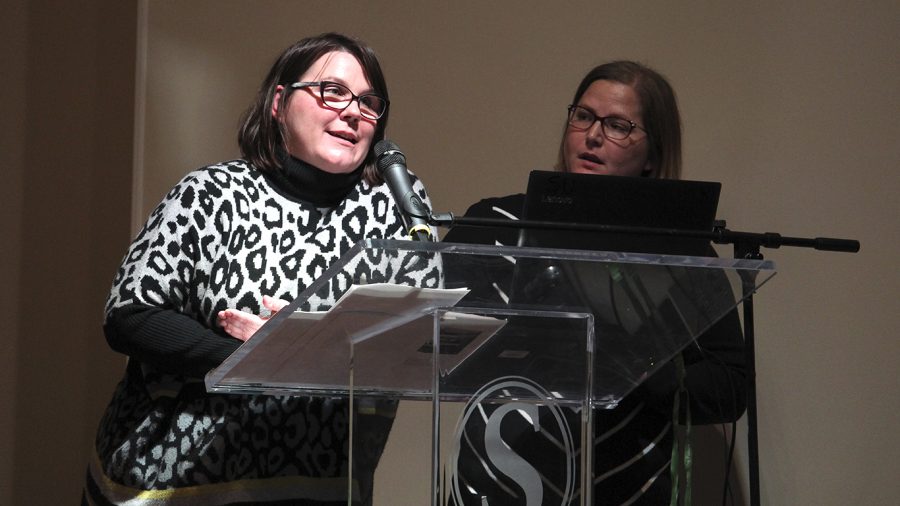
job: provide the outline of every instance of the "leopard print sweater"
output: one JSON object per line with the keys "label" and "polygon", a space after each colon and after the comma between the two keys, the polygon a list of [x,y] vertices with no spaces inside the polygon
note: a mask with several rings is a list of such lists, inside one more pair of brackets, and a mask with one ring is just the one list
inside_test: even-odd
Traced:
{"label": "leopard print sweater", "polygon": [[[241,344],[215,327],[216,312],[229,307],[259,314],[262,294],[292,300],[356,242],[368,238],[403,238],[402,220],[386,185],[372,186],[361,180],[336,207],[321,210],[280,190],[242,159],[198,169],[185,176],[162,200],[130,247],[116,275],[106,307],[106,334],[112,348],[129,354],[129,365],[101,422],[84,495],[89,504],[327,504],[346,501],[348,426],[351,415],[368,439],[354,467],[354,498],[365,504],[371,496],[371,478],[391,425],[391,403],[372,414],[350,413],[344,399],[207,394],[200,379]],[[427,264],[403,273],[404,280],[422,286],[439,286],[441,273],[435,264]],[[336,289],[322,295],[318,309],[325,309],[341,294]],[[413,188],[428,203],[423,185],[413,177]]]}

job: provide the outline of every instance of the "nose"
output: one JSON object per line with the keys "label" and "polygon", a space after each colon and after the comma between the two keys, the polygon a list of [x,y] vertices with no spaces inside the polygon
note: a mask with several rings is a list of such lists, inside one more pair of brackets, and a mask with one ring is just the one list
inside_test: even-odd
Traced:
{"label": "nose", "polygon": [[341,115],[342,119],[349,121],[359,121],[362,117],[360,107],[359,99],[353,99],[349,105],[341,111]]}
{"label": "nose", "polygon": [[586,139],[588,143],[592,143],[598,145],[602,144],[604,139],[604,135],[602,129],[602,125],[600,121],[595,121],[588,129],[586,132]]}

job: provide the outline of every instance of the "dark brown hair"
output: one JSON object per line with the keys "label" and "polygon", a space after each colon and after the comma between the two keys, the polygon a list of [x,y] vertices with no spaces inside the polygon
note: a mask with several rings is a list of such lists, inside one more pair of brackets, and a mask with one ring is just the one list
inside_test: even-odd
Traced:
{"label": "dark brown hair", "polygon": [[[577,104],[592,83],[599,80],[607,80],[631,86],[637,94],[641,105],[642,115],[641,121],[649,139],[648,160],[651,164],[652,170],[647,176],[668,179],[679,179],[681,174],[681,122],[674,91],[666,79],[655,71],[641,64],[631,61],[615,61],[595,67],[583,78],[576,91],[572,104]],[[557,170],[567,171],[563,154],[566,130],[564,130],[557,162]]]}
{"label": "dark brown hair", "polygon": [[[276,95],[276,87],[280,85],[286,88],[300,78],[320,57],[331,52],[340,51],[352,54],[360,64],[375,93],[389,101],[387,86],[378,60],[373,50],[363,42],[338,33],[327,33],[303,39],[284,50],[273,65],[262,83],[255,100],[243,115],[238,134],[238,143],[243,157],[259,170],[279,170],[281,165],[276,154],[277,148],[284,146],[283,124],[270,114]],[[364,162],[363,178],[372,185],[382,181],[374,167],[374,144],[383,139],[388,119],[389,107],[382,117],[378,119],[372,142]],[[282,92],[279,111],[285,111],[289,92]]]}

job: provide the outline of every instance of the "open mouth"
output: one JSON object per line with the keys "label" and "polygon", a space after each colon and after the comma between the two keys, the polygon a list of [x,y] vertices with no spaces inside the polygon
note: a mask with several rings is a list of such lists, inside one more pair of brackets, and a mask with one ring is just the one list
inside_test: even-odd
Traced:
{"label": "open mouth", "polygon": [[329,135],[340,139],[345,140],[354,145],[359,141],[354,135],[348,133],[340,132],[336,132],[328,131]]}
{"label": "open mouth", "polygon": [[590,153],[583,153],[578,156],[579,159],[587,161],[598,165],[602,165],[605,163],[598,157]]}

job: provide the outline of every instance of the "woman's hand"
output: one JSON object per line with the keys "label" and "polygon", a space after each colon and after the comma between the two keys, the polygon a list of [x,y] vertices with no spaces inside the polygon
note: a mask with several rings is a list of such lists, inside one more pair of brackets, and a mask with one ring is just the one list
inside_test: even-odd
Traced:
{"label": "woman's hand", "polygon": [[264,324],[266,320],[286,306],[290,302],[263,295],[262,303],[264,308],[270,311],[269,315],[264,317],[257,315],[234,309],[228,309],[218,312],[217,323],[230,335],[242,341],[246,341]]}

